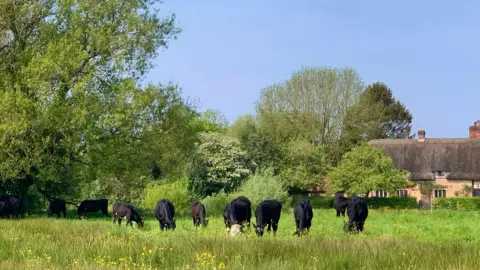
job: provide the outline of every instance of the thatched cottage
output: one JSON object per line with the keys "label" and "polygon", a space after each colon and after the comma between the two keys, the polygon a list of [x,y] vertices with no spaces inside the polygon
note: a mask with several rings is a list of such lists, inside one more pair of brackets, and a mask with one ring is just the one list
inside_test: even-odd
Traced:
{"label": "thatched cottage", "polygon": [[[370,141],[369,144],[382,149],[391,156],[395,165],[399,169],[408,170],[411,174],[411,179],[413,182],[426,181],[432,181],[445,187],[434,191],[433,196],[438,197],[471,196],[480,196],[480,121],[476,121],[469,129],[469,138],[425,138],[425,130],[418,131],[418,139],[383,139]],[[419,201],[421,196],[418,185],[415,187],[396,191],[397,196],[407,196],[416,197]],[[373,191],[371,196],[380,197],[384,197],[390,195],[383,191]]]}

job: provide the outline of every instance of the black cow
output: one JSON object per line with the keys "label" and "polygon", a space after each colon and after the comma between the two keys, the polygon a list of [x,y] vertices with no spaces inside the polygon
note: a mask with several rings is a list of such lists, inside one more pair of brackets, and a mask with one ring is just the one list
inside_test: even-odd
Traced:
{"label": "black cow", "polygon": [[121,224],[122,219],[126,219],[126,226],[130,225],[133,228],[132,220],[136,222],[138,227],[141,228],[144,226],[144,221],[136,210],[134,206],[130,204],[119,202],[117,202],[113,204],[112,208],[113,224],[115,224],[118,217],[118,225],[122,225]]}
{"label": "black cow", "polygon": [[202,225],[205,227],[208,225],[208,221],[206,218],[206,213],[205,206],[201,203],[197,201],[196,201],[192,203],[191,208],[191,214],[193,221],[195,227]]}
{"label": "black cow", "polygon": [[101,211],[104,217],[108,217],[108,200],[106,199],[100,199],[96,200],[85,200],[81,202],[77,209],[79,217],[87,217],[87,213],[92,212],[96,212]]}
{"label": "black cow", "polygon": [[345,216],[345,211],[348,203],[348,199],[344,197],[344,192],[339,192],[335,193],[334,207],[336,210],[336,216],[339,217],[341,212],[342,216]]}
{"label": "black cow", "polygon": [[255,212],[256,220],[257,224],[253,224],[255,228],[256,233],[258,237],[262,237],[264,232],[264,228],[268,223],[267,231],[270,232],[272,226],[273,228],[273,232],[275,236],[278,228],[278,224],[280,217],[281,213],[282,205],[279,201],[275,200],[263,200],[257,207]]}
{"label": "black cow", "polygon": [[159,222],[160,230],[163,231],[165,227],[165,229],[170,229],[174,230],[176,228],[175,217],[174,219],[175,212],[173,204],[167,199],[162,199],[158,201],[154,211],[154,214],[156,218]]}
{"label": "black cow", "polygon": [[15,217],[18,217],[23,218],[24,216],[24,212],[23,201],[21,197],[14,195],[5,195],[0,197],[0,201],[9,203],[5,206],[9,209],[7,211]]}
{"label": "black cow", "polygon": [[55,216],[59,218],[61,213],[63,212],[64,219],[66,216],[66,201],[62,199],[52,199],[54,200],[50,200],[50,204],[48,209],[47,211],[47,215],[50,216]]}
{"label": "black cow", "polygon": [[224,212],[224,222],[228,232],[233,224],[237,224],[242,225],[246,222],[248,227],[250,228],[251,212],[251,203],[249,199],[243,196],[239,196],[233,200],[225,207]]}
{"label": "black cow", "polygon": [[294,212],[294,216],[296,224],[296,232],[295,234],[300,237],[302,233],[304,234],[308,233],[309,229],[311,226],[311,221],[313,217],[313,212],[309,200],[298,200],[295,207]]}
{"label": "black cow", "polygon": [[10,206],[9,202],[0,201],[0,218],[9,218],[9,217],[11,213],[11,204]]}
{"label": "black cow", "polygon": [[355,196],[348,200],[347,212],[349,219],[348,223],[344,222],[344,233],[353,232],[362,232],[363,230],[365,221],[368,216],[368,208],[365,199],[361,197]]}

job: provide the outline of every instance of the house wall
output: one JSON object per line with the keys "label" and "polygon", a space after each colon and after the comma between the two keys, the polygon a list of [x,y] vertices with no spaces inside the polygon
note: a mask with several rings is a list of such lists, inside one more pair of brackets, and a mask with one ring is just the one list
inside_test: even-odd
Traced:
{"label": "house wall", "polygon": [[[462,186],[465,185],[472,186],[472,180],[450,180],[443,178],[435,178],[435,183],[445,186],[446,193],[446,197],[456,197],[455,192],[458,192],[462,193],[464,187]],[[418,183],[415,187],[405,188],[408,192],[408,196],[416,198],[418,202],[422,197]],[[377,192],[373,191],[369,193],[369,197],[376,197],[376,193]],[[471,192],[465,195],[458,195],[461,196],[465,196],[470,197],[472,196]],[[475,189],[478,184],[480,189],[480,182],[475,181]],[[424,181],[413,181],[419,183]],[[389,197],[395,194],[389,194],[388,193]]]}

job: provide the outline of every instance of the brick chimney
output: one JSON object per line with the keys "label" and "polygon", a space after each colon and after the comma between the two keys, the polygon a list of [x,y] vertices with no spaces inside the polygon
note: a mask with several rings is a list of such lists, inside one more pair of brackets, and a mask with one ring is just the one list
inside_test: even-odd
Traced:
{"label": "brick chimney", "polygon": [[418,133],[418,141],[424,141],[425,139],[425,130],[419,130]]}
{"label": "brick chimney", "polygon": [[474,139],[480,139],[480,120],[476,120],[478,121],[474,122],[474,125],[469,127],[469,138]]}

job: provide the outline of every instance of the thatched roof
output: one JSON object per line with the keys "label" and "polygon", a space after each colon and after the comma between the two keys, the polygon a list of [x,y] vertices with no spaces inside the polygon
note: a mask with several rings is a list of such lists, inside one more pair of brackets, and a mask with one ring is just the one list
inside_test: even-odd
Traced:
{"label": "thatched roof", "polygon": [[391,156],[395,165],[399,169],[408,170],[411,174],[411,180],[422,180],[433,179],[432,171],[440,171],[447,172],[447,179],[468,180],[480,180],[480,139],[431,139],[427,138],[422,141],[414,139],[392,139],[372,140],[368,144],[378,147]]}

